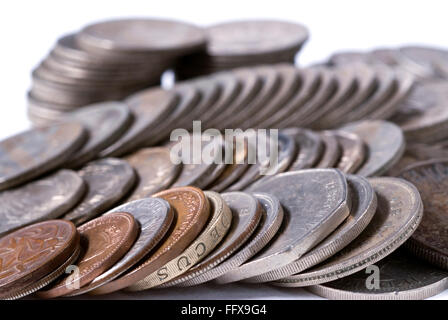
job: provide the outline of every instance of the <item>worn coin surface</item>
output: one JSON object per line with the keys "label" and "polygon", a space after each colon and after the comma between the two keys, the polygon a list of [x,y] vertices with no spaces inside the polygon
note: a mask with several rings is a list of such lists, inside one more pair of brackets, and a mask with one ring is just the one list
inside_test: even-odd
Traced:
{"label": "worn coin surface", "polygon": [[89,284],[77,290],[73,291],[70,295],[78,295],[89,292],[113,280],[135,265],[161,241],[171,226],[174,218],[174,212],[166,200],[158,198],[146,198],[124,204],[106,213],[106,215],[118,212],[128,212],[137,220],[140,227],[140,232],[134,244],[124,257],[123,257],[109,269],[97,277]]}
{"label": "worn coin surface", "polygon": [[265,282],[277,280],[302,271],[320,263],[336,253],[353,241],[365,229],[372,219],[377,207],[377,199],[374,190],[367,180],[358,176],[348,175],[347,180],[350,190],[350,194],[352,198],[350,214],[342,224],[325,239],[315,247],[297,260],[283,267],[251,279],[251,282]]}
{"label": "worn coin surface", "polygon": [[333,131],[336,136],[338,142],[341,147],[341,156],[337,165],[337,168],[347,174],[356,172],[365,160],[367,151],[364,142],[358,135],[338,130],[339,131]]}
{"label": "worn coin surface", "polygon": [[91,282],[98,276],[115,264],[130,248],[133,244],[139,232],[139,227],[133,216],[127,213],[113,213],[90,221],[78,228],[81,238],[81,244],[84,252],[79,260],[76,264],[79,270],[72,275],[63,277],[53,284],[38,293],[39,298],[53,298],[66,295],[79,288]]}
{"label": "worn coin surface", "polygon": [[379,120],[374,120],[372,121],[364,121],[358,122],[345,126],[340,130],[351,132],[357,134],[366,144],[368,151],[368,156],[364,163],[356,172],[356,174],[367,177],[371,176],[380,175],[386,172],[400,159],[404,152],[405,148],[405,142],[402,130],[396,125],[390,122]]}
{"label": "worn coin surface", "polygon": [[85,140],[86,136],[85,130],[80,124],[74,123],[66,123],[43,128],[37,128],[20,133],[4,140],[0,142],[0,190],[16,186],[58,167],[68,160],[74,152],[81,147]]}
{"label": "worn coin surface", "polygon": [[318,134],[310,130],[298,128],[289,128],[282,130],[282,134],[283,133],[290,136],[295,139],[298,151],[298,155],[291,165],[288,171],[305,169],[313,167],[317,163],[321,157],[324,148],[323,144],[322,139]]}
{"label": "worn coin surface", "polygon": [[283,173],[275,176],[253,189],[249,188],[248,192],[266,192],[278,198],[284,210],[284,217],[282,226],[278,232],[278,237],[254,257],[236,269],[229,272],[220,278],[222,284],[249,278],[265,273],[284,266],[296,260],[314,246],[329,235],[349,214],[350,198],[345,177],[339,170],[331,169],[313,169]]}
{"label": "worn coin surface", "polygon": [[156,148],[144,148],[124,158],[135,170],[137,174],[137,184],[132,193],[128,198],[127,202],[144,198],[149,197],[153,194],[169,187],[179,174],[182,166],[173,163],[170,158],[170,149],[162,147],[158,147]]}
{"label": "worn coin surface", "polygon": [[329,282],[352,274],[374,263],[390,254],[406,241],[416,229],[422,218],[423,206],[417,189],[411,184],[403,179],[384,177],[380,178],[372,178],[368,180],[373,187],[377,195],[378,205],[377,210],[371,222],[358,238],[338,253],[323,263],[304,272],[284,278],[274,283],[279,286],[294,287],[300,287]]}
{"label": "worn coin surface", "polygon": [[431,266],[422,261],[414,258],[409,254],[400,249],[375,264],[380,269],[380,278],[379,287],[375,288],[371,282],[372,288],[369,289],[366,285],[369,281],[368,278],[372,274],[363,270],[347,277],[323,284],[309,287],[308,290],[320,296],[331,299],[344,300],[409,300],[424,299],[435,295],[442,292],[448,288],[448,272]]}
{"label": "worn coin surface", "polygon": [[18,228],[33,223],[44,220],[58,218],[72,208],[81,199],[85,192],[85,184],[81,177],[73,171],[64,169],[51,175],[28,183],[22,186],[1,192],[0,193],[0,236]]}
{"label": "worn coin surface", "polygon": [[163,242],[158,245],[157,249],[141,262],[119,278],[112,281],[94,290],[92,293],[97,294],[103,294],[113,292],[129,286],[143,279],[179,255],[190,245],[203,229],[210,215],[210,206],[208,200],[205,195],[200,189],[193,187],[181,187],[163,191],[152,196],[166,200],[175,211],[175,223],[165,237]]}
{"label": "worn coin surface", "polygon": [[211,209],[211,216],[205,228],[195,240],[183,253],[160,268],[155,272],[127,288],[128,291],[139,291],[162,285],[173,279],[177,279],[187,272],[202,260],[207,257],[212,250],[219,244],[226,235],[232,223],[232,212],[222,197],[218,193],[207,191],[205,193],[209,201]]}
{"label": "worn coin surface", "polygon": [[406,246],[415,254],[433,264],[448,270],[448,209],[447,205],[448,179],[448,161],[430,160],[431,161],[421,162],[411,166],[403,171],[399,176],[414,184],[419,191],[422,198],[424,209],[424,213],[423,218],[419,226],[410,239],[406,242]]}
{"label": "worn coin surface", "polygon": [[335,166],[340,159],[341,153],[341,148],[338,141],[337,136],[333,132],[329,131],[325,131],[320,134],[324,147],[323,155],[319,162],[314,166],[317,168],[331,168]]}
{"label": "worn coin surface", "polygon": [[134,185],[136,178],[133,168],[124,160],[112,158],[97,160],[89,163],[80,169],[77,173],[83,180],[87,187],[87,191],[81,202],[77,204],[74,208],[64,214],[63,219],[72,221],[75,225],[79,225],[103,213],[110,208],[127,194]]}
{"label": "worn coin surface", "polygon": [[[50,220],[26,227],[16,231],[0,239],[0,261],[8,262],[0,264],[0,298],[4,299],[13,296],[19,291],[24,289],[51,273],[54,269],[61,265],[69,259],[79,246],[79,235],[74,224],[68,221],[58,220]],[[33,292],[31,289],[28,294]]]}
{"label": "worn coin surface", "polygon": [[[172,286],[191,286],[203,282],[207,277],[206,275],[208,271],[218,265],[234,253],[239,248],[245,245],[247,241],[253,233],[260,221],[262,214],[262,209],[256,198],[249,194],[241,192],[222,193],[223,200],[228,204],[232,213],[232,222],[229,230],[222,242],[203,261],[185,273],[161,287]],[[204,279],[204,274],[206,278]]]}

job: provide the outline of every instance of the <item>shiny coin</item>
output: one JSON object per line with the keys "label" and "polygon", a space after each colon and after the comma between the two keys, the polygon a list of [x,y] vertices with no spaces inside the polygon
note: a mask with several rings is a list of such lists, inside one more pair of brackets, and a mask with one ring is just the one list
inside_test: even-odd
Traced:
{"label": "shiny coin", "polygon": [[51,175],[28,183],[20,187],[0,192],[0,200],[2,204],[0,208],[0,234],[3,235],[13,230],[29,224],[44,220],[58,218],[69,210],[80,201],[85,191],[85,184],[81,177],[71,170],[61,170]]}
{"label": "shiny coin", "polygon": [[332,169],[315,169],[283,173],[275,176],[250,191],[259,192],[267,192],[278,198],[283,208],[285,217],[276,239],[254,257],[236,269],[229,272],[220,278],[221,283],[226,283],[254,277],[284,266],[296,260],[314,246],[329,235],[349,214],[350,200],[346,179],[340,171]]}
{"label": "shiny coin", "polygon": [[283,133],[295,139],[298,151],[296,159],[292,163],[289,169],[289,171],[311,168],[318,162],[321,157],[324,148],[323,144],[322,139],[318,134],[312,131],[306,129],[296,128],[289,128],[282,130],[282,134]]}
{"label": "shiny coin", "polygon": [[357,135],[353,133],[343,132],[345,131],[334,131],[339,144],[341,147],[341,157],[336,167],[342,171],[347,174],[356,172],[359,168],[364,162],[367,155],[366,154],[367,150],[363,140]]}
{"label": "shiny coin", "polygon": [[26,131],[6,139],[0,142],[0,190],[2,190],[19,185],[60,166],[72,156],[73,152],[80,148],[84,142],[86,137],[85,131],[80,124],[70,123]]}
{"label": "shiny coin", "polygon": [[420,196],[416,188],[405,180],[394,178],[371,178],[369,181],[377,194],[378,204],[377,210],[371,222],[358,238],[337,254],[321,264],[302,273],[287,277],[275,282],[276,285],[290,287],[300,287],[329,282],[352,274],[378,261],[390,254],[408,239],[417,227],[422,217],[423,208]]}
{"label": "shiny coin", "polygon": [[72,221],[75,225],[79,225],[101,214],[110,208],[127,194],[134,185],[136,178],[132,167],[126,161],[112,158],[97,160],[89,163],[78,171],[78,175],[83,179],[87,187],[87,192],[81,202],[76,205],[73,209],[64,214],[63,219]]}

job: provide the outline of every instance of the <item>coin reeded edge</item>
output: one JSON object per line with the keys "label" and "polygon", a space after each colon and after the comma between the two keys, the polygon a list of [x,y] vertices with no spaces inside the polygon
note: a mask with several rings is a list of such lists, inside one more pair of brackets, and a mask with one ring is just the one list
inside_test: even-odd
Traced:
{"label": "coin reeded edge", "polygon": [[404,244],[405,248],[413,254],[418,257],[429,262],[430,263],[446,270],[448,270],[448,257],[422,244],[416,240],[411,237],[411,238],[407,240]]}

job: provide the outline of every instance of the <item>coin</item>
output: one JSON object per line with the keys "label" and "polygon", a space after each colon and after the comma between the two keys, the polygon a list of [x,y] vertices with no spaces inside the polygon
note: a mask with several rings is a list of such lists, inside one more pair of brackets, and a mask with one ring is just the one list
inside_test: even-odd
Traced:
{"label": "coin", "polygon": [[26,182],[60,166],[70,158],[74,151],[80,148],[84,142],[86,137],[85,131],[80,124],[72,123],[68,123],[44,128],[37,128],[20,133],[4,140],[0,142],[0,190],[10,188]]}
{"label": "coin", "polygon": [[66,165],[72,167],[78,167],[86,163],[96,157],[98,153],[116,141],[127,129],[131,121],[131,115],[129,110],[125,104],[117,102],[105,102],[85,107],[72,113],[67,114],[63,119],[71,122],[80,122],[88,132],[88,139],[85,145],[70,159]]}
{"label": "coin", "polygon": [[446,206],[446,179],[448,172],[448,161],[438,160],[431,160],[423,162],[417,163],[401,172],[400,176],[414,184],[420,193],[423,203],[424,209],[424,213],[422,221],[417,229],[406,243],[406,246],[417,256],[441,268],[448,269],[448,220],[446,216],[448,212]]}
{"label": "coin", "polygon": [[233,217],[228,232],[225,237],[217,247],[201,262],[185,273],[166,284],[160,287],[175,286],[182,286],[180,287],[191,286],[204,281],[203,275],[206,275],[207,271],[217,266],[240,248],[245,245],[247,241],[253,233],[260,221],[262,214],[262,208],[254,196],[241,192],[230,192],[228,193],[223,193],[222,197],[230,208]]}
{"label": "coin", "polygon": [[156,247],[168,231],[174,219],[174,213],[167,201],[157,198],[146,198],[124,204],[106,213],[106,215],[123,211],[132,214],[139,224],[141,230],[135,242],[128,252],[112,267],[97,277],[89,284],[71,293],[70,296],[83,294],[92,291],[93,295],[95,293],[94,289],[98,288],[107,283],[115,279],[138,263],[143,257]]}
{"label": "coin", "polygon": [[307,129],[295,128],[282,129],[282,133],[286,134],[295,139],[298,151],[298,155],[291,165],[289,170],[297,170],[310,168],[314,166],[319,160],[323,151],[323,147],[322,138],[316,133]]}
{"label": "coin", "polygon": [[152,196],[159,197],[166,200],[175,211],[175,224],[167,234],[162,242],[158,245],[156,250],[151,253],[142,261],[136,266],[120,277],[94,290],[92,294],[105,294],[119,290],[129,286],[143,279],[179,255],[190,245],[203,229],[207,221],[210,214],[210,209],[208,201],[205,195],[201,190],[194,187],[183,187],[166,190]]}
{"label": "coin", "polygon": [[16,229],[39,221],[58,218],[73,207],[83,196],[86,188],[82,178],[73,171],[64,169],[45,177],[31,182],[19,187],[0,192],[0,200],[2,204],[0,208],[0,235],[4,235]]}
{"label": "coin", "polygon": [[319,265],[299,274],[287,277],[275,282],[276,286],[299,287],[329,282],[352,274],[382,259],[394,251],[410,237],[419,224],[422,217],[423,209],[420,196],[417,190],[413,185],[402,179],[385,177],[368,179],[377,194],[378,205],[377,210],[371,222],[358,238],[337,254]]}
{"label": "coin", "polygon": [[[206,226],[199,236],[195,240],[183,253],[163,266],[153,273],[127,288],[128,291],[139,291],[162,285],[165,283],[169,283],[174,279],[181,277],[202,260],[207,257],[212,250],[219,244],[226,235],[232,223],[232,213],[222,197],[218,194],[214,192],[206,191],[205,194],[211,206],[211,216]],[[171,282],[176,282],[175,279]]]}
{"label": "coin", "polygon": [[178,98],[176,94],[159,88],[152,88],[137,93],[125,100],[125,102],[129,107],[134,117],[134,120],[130,127],[121,138],[100,153],[100,157],[120,156],[131,151],[153,134],[153,130],[158,124],[163,119],[175,108]]}
{"label": "coin", "polygon": [[261,275],[251,279],[251,282],[264,282],[273,281],[284,278],[307,269],[324,261],[342,249],[357,238],[362,231],[368,226],[373,217],[377,207],[377,199],[374,190],[367,180],[361,177],[349,175],[347,181],[350,189],[352,207],[349,215],[345,221],[325,239],[310,251],[305,254],[297,260],[283,267]]}
{"label": "coin", "polygon": [[16,293],[26,288],[30,288],[27,294],[31,294],[33,291],[30,287],[34,283],[40,280],[46,276],[69,259],[79,246],[79,235],[73,223],[67,221],[57,220],[49,220],[20,229],[0,239],[0,255],[1,261],[9,261],[0,266],[0,273],[2,276],[0,282],[0,298],[4,299],[10,297],[15,297]]}
{"label": "coin", "polygon": [[112,158],[106,158],[88,163],[78,171],[78,175],[83,179],[87,187],[87,191],[82,201],[69,211],[64,214],[63,219],[72,221],[75,225],[79,225],[103,213],[125,196],[134,185],[136,178],[132,167],[126,161]]}
{"label": "coin", "polygon": [[353,300],[409,300],[424,299],[435,295],[442,292],[448,288],[448,273],[433,267],[413,258],[401,250],[398,250],[379,262],[375,265],[380,269],[380,288],[367,288],[368,278],[371,275],[364,270],[344,278],[331,282],[319,285],[309,287],[308,290],[320,296],[332,299],[344,300],[348,299]]}
{"label": "coin", "polygon": [[341,154],[341,149],[337,137],[333,132],[329,131],[325,131],[320,134],[321,138],[324,145],[324,151],[322,157],[319,162],[314,166],[317,168],[331,168],[335,166],[340,158]]}
{"label": "coin", "polygon": [[127,202],[144,198],[149,197],[153,194],[169,187],[179,174],[182,166],[173,163],[170,158],[170,152],[168,148],[160,147],[155,148],[144,148],[126,157],[125,159],[135,170],[137,174],[137,178],[138,182],[131,195],[127,198]]}
{"label": "coin", "polygon": [[348,192],[346,179],[340,171],[333,169],[314,169],[279,174],[266,181],[264,184],[248,190],[250,192],[267,192],[278,198],[283,208],[285,217],[281,228],[278,232],[278,237],[254,257],[236,269],[229,272],[220,278],[221,284],[250,278],[279,268],[293,262],[326,237],[349,215],[350,198]]}
{"label": "coin", "polygon": [[63,296],[69,294],[73,291],[88,284],[105,271],[111,267],[130,249],[138,235],[139,227],[131,214],[125,213],[114,213],[97,218],[86,223],[78,228],[81,238],[81,243],[85,252],[76,264],[78,271],[72,275],[66,276],[60,279],[55,283],[36,294],[41,298],[53,298]]}
{"label": "coin", "polygon": [[404,152],[405,148],[405,142],[403,134],[400,128],[393,123],[379,120],[372,121],[364,121],[350,124],[342,128],[342,130],[357,134],[366,144],[368,151],[368,156],[364,163],[356,172],[359,175],[369,177],[369,176],[380,175],[386,172],[400,159]]}
{"label": "coin", "polygon": [[342,150],[340,151],[342,152],[341,157],[336,167],[345,173],[355,173],[364,162],[366,155],[366,149],[365,145],[363,141],[357,134],[351,133],[346,132],[338,130],[339,131],[333,131]]}

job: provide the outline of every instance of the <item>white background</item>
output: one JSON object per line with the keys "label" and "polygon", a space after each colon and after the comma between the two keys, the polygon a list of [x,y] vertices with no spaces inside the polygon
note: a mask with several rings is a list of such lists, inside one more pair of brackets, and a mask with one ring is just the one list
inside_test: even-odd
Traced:
{"label": "white background", "polygon": [[[345,49],[366,49],[383,46],[392,46],[412,43],[429,44],[448,48],[448,3],[444,1],[405,1],[393,0],[360,1],[352,0],[324,1],[320,0],[306,1],[289,1],[275,0],[263,1],[225,0],[219,1],[205,0],[201,1],[137,0],[114,1],[84,0],[70,1],[46,0],[32,1],[17,0],[1,2],[0,10],[0,138],[13,134],[30,126],[26,117],[26,93],[30,85],[30,72],[46,54],[59,36],[79,29],[84,25],[93,21],[114,17],[140,16],[174,18],[202,25],[243,18],[273,18],[301,22],[309,28],[311,36],[299,59],[301,65],[325,59],[334,51]],[[266,291],[266,297],[275,297],[279,291]],[[292,297],[301,296],[300,291],[288,290]]]}

